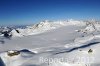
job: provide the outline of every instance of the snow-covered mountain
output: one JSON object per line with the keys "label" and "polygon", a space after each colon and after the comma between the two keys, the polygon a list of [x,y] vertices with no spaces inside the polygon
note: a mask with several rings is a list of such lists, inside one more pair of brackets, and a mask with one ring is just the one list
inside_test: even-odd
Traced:
{"label": "snow-covered mountain", "polygon": [[[99,49],[100,51],[100,26],[99,21],[78,21],[74,20],[56,21],[51,21],[45,20],[47,21],[40,22],[40,23],[29,26],[23,29],[22,28],[10,29],[11,30],[7,29],[8,30],[3,29],[1,30],[0,43],[0,66],[99,66],[100,64],[100,57],[99,59],[100,54]],[[4,38],[3,36],[7,36],[5,32],[6,31],[9,37],[10,34],[11,36],[11,38],[9,39]]]}
{"label": "snow-covered mountain", "polygon": [[25,26],[27,27],[23,29],[21,28],[11,28],[5,27],[2,29],[0,30],[3,32],[7,32],[13,35],[11,36],[14,37],[19,37],[31,35],[37,34],[45,32],[49,30],[56,29],[63,26],[71,25],[75,25],[79,26],[77,25],[81,23],[83,26],[84,24],[85,23],[82,24],[82,20],[80,23],[80,21],[76,21],[71,19],[72,20],[60,21],[50,21],[46,20],[41,22],[40,23],[29,26]]}

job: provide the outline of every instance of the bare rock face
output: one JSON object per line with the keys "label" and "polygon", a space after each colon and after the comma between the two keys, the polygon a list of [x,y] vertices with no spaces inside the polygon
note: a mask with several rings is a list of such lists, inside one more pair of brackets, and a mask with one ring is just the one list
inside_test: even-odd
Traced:
{"label": "bare rock face", "polygon": [[7,55],[11,57],[14,56],[21,54],[20,53],[20,51],[9,51],[8,50]]}
{"label": "bare rock face", "polygon": [[92,53],[93,51],[94,50],[90,49],[89,48],[88,53]]}

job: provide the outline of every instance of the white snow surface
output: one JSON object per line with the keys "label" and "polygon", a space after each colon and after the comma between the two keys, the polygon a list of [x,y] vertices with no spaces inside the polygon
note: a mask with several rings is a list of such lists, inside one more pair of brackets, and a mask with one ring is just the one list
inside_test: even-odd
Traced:
{"label": "white snow surface", "polygon": [[31,26],[27,26],[27,28],[26,29],[22,29],[18,28],[17,30],[20,32],[18,34],[15,29],[11,31],[11,32],[14,38],[15,37],[20,37],[24,36],[33,35],[45,32],[52,29],[56,29],[63,26],[72,25],[77,25],[78,26],[80,24],[84,25],[84,23],[83,22],[71,20],[67,21],[55,21],[51,22],[47,20],[43,21],[37,24]]}
{"label": "white snow surface", "polygon": [[[27,28],[23,29],[18,28],[18,29],[13,29],[11,32],[13,36],[13,37],[9,39],[3,38],[0,36],[2,39],[0,39],[0,66],[100,66],[100,51],[99,53],[100,47],[100,29],[99,29],[100,24],[98,23],[94,23],[90,22],[88,25],[86,22],[82,21],[69,20],[65,21],[60,21],[50,22],[47,20],[43,22],[41,22],[32,26],[27,26]],[[12,54],[13,54],[14,51],[19,51],[20,53],[21,54],[10,56],[8,54],[8,52]],[[16,31],[17,30],[19,31],[19,33]],[[1,42],[4,41],[3,43]]]}

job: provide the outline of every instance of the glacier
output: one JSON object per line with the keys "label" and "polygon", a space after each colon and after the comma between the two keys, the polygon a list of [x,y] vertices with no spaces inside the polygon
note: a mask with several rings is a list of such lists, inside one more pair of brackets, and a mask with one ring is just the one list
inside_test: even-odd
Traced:
{"label": "glacier", "polygon": [[[99,49],[100,51],[100,25],[99,21],[94,21],[92,20],[88,21],[78,20],[74,20],[70,19],[72,20],[58,21],[50,21],[46,20],[36,24],[28,26],[25,27],[27,28],[19,28],[11,29],[6,27],[0,29],[0,66],[99,66],[100,64],[100,60],[99,58],[100,54]],[[5,33],[7,33],[6,37],[5,34]]]}

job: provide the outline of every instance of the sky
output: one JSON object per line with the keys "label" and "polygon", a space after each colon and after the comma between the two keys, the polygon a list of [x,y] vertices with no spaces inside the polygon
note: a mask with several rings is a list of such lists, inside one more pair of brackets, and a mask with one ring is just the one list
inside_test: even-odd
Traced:
{"label": "sky", "polygon": [[43,20],[59,20],[74,19],[79,20],[83,19],[82,20],[90,19],[94,18],[92,19],[100,19],[100,0],[0,0],[0,25],[12,25],[31,24],[39,22]]}

